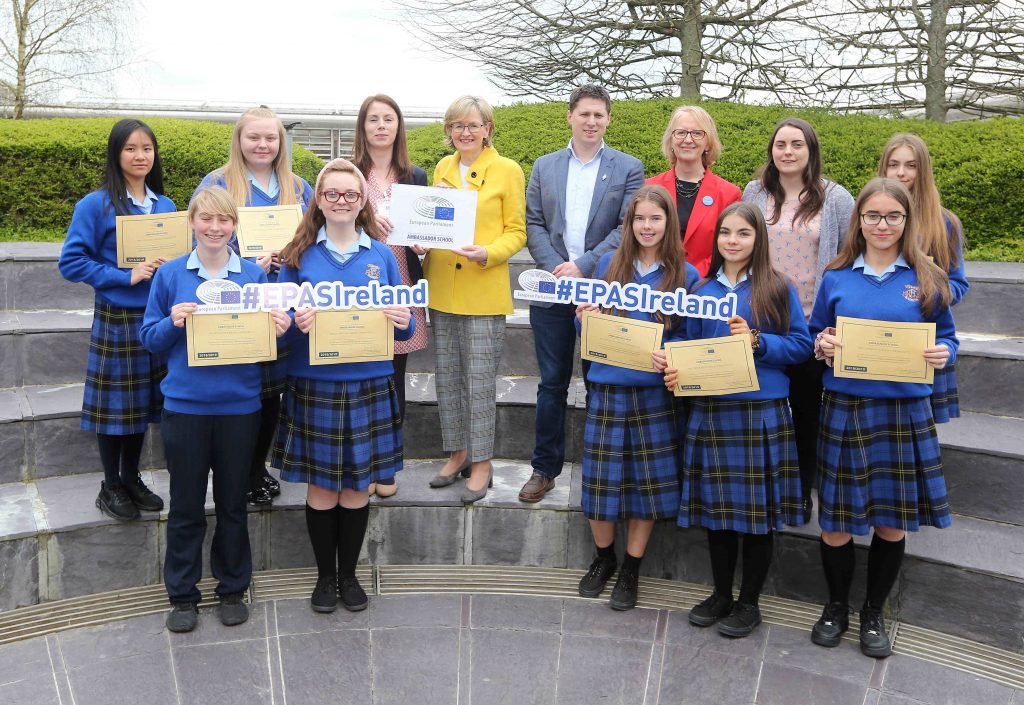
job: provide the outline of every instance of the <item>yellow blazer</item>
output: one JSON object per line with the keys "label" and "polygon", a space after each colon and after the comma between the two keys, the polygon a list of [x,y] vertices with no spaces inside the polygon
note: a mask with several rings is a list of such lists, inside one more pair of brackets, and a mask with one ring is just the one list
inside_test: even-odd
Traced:
{"label": "yellow blazer", "polygon": [[[427,254],[424,261],[424,274],[429,283],[429,307],[447,313],[467,315],[492,315],[511,314],[513,309],[507,260],[526,245],[525,214],[525,179],[522,169],[515,161],[500,156],[493,147],[485,147],[466,175],[466,188],[478,191],[474,244],[485,246],[488,255],[486,264],[471,261],[448,250],[434,249]],[[463,187],[459,171],[459,154],[454,154],[442,159],[435,168],[434,185],[445,184],[457,188]]]}

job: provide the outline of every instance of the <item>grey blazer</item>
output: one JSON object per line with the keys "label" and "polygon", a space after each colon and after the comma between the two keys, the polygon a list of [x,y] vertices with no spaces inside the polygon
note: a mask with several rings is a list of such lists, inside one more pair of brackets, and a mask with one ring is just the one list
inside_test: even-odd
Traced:
{"label": "grey blazer", "polygon": [[[847,230],[854,207],[854,199],[846,189],[838,184],[825,179],[825,198],[821,213],[819,241],[815,283],[815,297],[825,268],[836,256],[845,239]],[[748,182],[743,192],[742,200],[757,205],[767,218],[767,202],[768,194],[762,187],[759,180]]]}
{"label": "grey blazer", "polygon": [[[534,163],[526,194],[526,214],[527,246],[538,267],[547,271],[568,260],[568,252],[564,243],[566,187],[570,154],[569,149],[565,148],[542,156]],[[644,183],[643,164],[636,158],[605,146],[591,204],[585,239],[585,252],[575,263],[585,276],[591,276],[602,254],[618,248],[621,237],[621,225],[627,206],[633,195]],[[531,305],[550,306],[545,302],[531,302]]]}

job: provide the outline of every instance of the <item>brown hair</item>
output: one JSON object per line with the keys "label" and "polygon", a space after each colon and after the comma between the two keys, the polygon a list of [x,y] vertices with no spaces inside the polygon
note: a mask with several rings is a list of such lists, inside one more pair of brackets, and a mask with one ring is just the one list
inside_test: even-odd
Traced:
{"label": "brown hair", "polygon": [[758,173],[758,178],[763,189],[773,198],[773,214],[766,220],[773,224],[778,222],[785,199],[785,192],[781,184],[779,172],[773,160],[773,146],[778,132],[784,127],[792,127],[801,131],[808,149],[808,162],[804,169],[802,176],[803,188],[798,197],[799,204],[793,220],[805,223],[815,217],[823,209],[825,198],[825,186],[822,180],[822,161],[819,141],[816,132],[811,124],[800,118],[790,117],[780,121],[775,127],[767,147],[767,160]]}
{"label": "brown hair", "polygon": [[394,111],[397,117],[397,128],[394,142],[392,146],[391,171],[398,182],[403,182],[411,179],[414,170],[413,165],[409,157],[404,117],[397,103],[389,96],[382,94],[376,94],[366,98],[361,105],[358,112],[354,139],[353,160],[354,164],[365,174],[371,171],[374,165],[369,154],[366,137],[366,121],[371,103],[378,102],[386,105]]}
{"label": "brown hair", "polygon": [[861,209],[870,198],[880,193],[888,194],[902,206],[907,214],[901,239],[901,253],[909,266],[915,270],[920,294],[920,306],[924,317],[930,317],[938,310],[949,307],[952,299],[947,273],[932,261],[922,250],[917,230],[917,215],[909,192],[903,184],[894,179],[878,177],[871,180],[861,191],[857,197],[844,244],[837,257],[827,266],[827,270],[847,268],[866,250],[866,243],[861,226]]}

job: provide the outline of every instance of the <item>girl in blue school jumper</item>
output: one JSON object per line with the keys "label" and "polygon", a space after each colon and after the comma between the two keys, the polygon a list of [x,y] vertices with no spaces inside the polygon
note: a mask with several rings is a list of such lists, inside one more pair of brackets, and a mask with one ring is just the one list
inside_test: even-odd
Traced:
{"label": "girl in blue school jumper", "polygon": [[151,129],[140,120],[126,119],[115,123],[108,138],[103,187],[77,202],[58,264],[62,277],[73,282],[85,282],[95,289],[94,319],[90,341],[81,422],[82,429],[96,433],[104,475],[95,505],[108,516],[124,520],[139,518],[139,510],[162,511],[164,501],[147,487],[139,475],[139,461],[148,424],[158,421],[162,402],[158,385],[166,370],[162,361],[145,350],[139,339],[139,329],[150,290],[150,281],[163,259],[126,268],[117,268],[115,217],[176,212],[176,205],[163,194],[163,173],[157,140]]}
{"label": "girl in blue school jumper", "polygon": [[834,333],[837,316],[900,322],[935,322],[937,343],[921,351],[926,363],[937,370],[953,363],[958,346],[951,309],[952,295],[946,272],[923,252],[911,195],[899,181],[878,177],[867,184],[858,196],[844,247],[826,271],[811,315],[810,330],[815,337],[815,353],[830,365],[825,374],[819,450],[819,517],[822,561],[830,598],[812,632],[812,640],[822,646],[835,647],[848,627],[849,593],[856,562],[852,536],[873,533],[868,558],[866,599],[860,612],[860,646],[865,655],[884,658],[892,652],[882,616],[885,601],[897,578],[904,554],[906,532],[927,525],[943,528],[950,525],[951,519],[931,403],[932,385],[921,383],[866,380],[836,377],[830,367],[840,342]]}
{"label": "girl in blue school jumper", "polygon": [[[734,292],[738,299],[736,315],[728,321],[688,317],[685,334],[689,340],[746,334],[751,340],[759,391],[693,398],[682,453],[681,502],[677,523],[682,527],[699,526],[706,528],[714,585],[714,593],[691,610],[688,621],[703,628],[718,622],[718,632],[731,637],[747,637],[761,621],[758,600],[772,560],[774,531],[783,529],[784,524],[803,525],[802,494],[794,429],[788,401],[789,381],[786,369],[812,358],[811,342],[797,288],[771,265],[767,225],[760,209],[750,202],[731,204],[719,215],[716,244],[708,274],[693,290],[700,295],[722,297]],[[742,534],[743,568],[738,602],[733,600],[733,580]],[[674,390],[679,377],[675,370],[666,370],[665,385]]]}
{"label": "girl in blue school jumper", "polygon": [[[288,373],[273,461],[286,481],[307,483],[306,521],[319,573],[311,598],[311,608],[318,612],[334,612],[339,596],[346,610],[355,611],[366,608],[368,599],[354,573],[367,528],[370,483],[392,478],[403,465],[401,414],[391,361],[310,366],[307,335],[317,315],[313,308],[295,310],[295,328],[290,335]],[[347,286],[366,286],[373,280],[382,285],[402,285],[399,267],[390,249],[377,238],[377,223],[362,174],[351,162],[337,158],[325,166],[316,180],[315,205],[307,211],[292,243],[283,250],[279,282],[312,283],[340,281]],[[409,307],[387,306],[383,314],[394,323],[396,340],[411,338],[415,326]]]}
{"label": "girl in blue school jumper", "polygon": [[[312,196],[312,189],[304,179],[292,173],[283,124],[273,111],[263,106],[247,110],[237,121],[232,136],[228,163],[204,177],[197,190],[213,184],[225,188],[237,207],[257,207],[299,204],[304,213]],[[247,498],[252,505],[268,506],[280,492],[279,482],[267,472],[266,459],[276,430],[287,368],[287,351],[283,349],[276,362],[262,363],[263,383],[261,398],[261,423],[254,450],[249,476]],[[279,253],[274,253],[253,259],[268,273],[269,281],[277,281]],[[236,235],[231,235],[230,248],[240,255]]]}
{"label": "girl in blue school jumper", "polygon": [[[941,268],[947,272],[952,295],[950,306],[957,305],[969,289],[964,266],[962,225],[956,215],[942,206],[940,195],[935,183],[929,151],[924,141],[916,135],[902,133],[893,136],[886,145],[879,166],[878,175],[899,180],[911,192],[922,250]],[[954,363],[935,371],[931,401],[935,423],[945,423],[960,416],[958,391]]]}
{"label": "girl in blue school jumper", "polygon": [[[609,604],[614,610],[632,609],[637,602],[639,569],[655,520],[675,517],[678,507],[677,457],[678,453],[678,426],[675,399],[664,389],[660,373],[639,371],[593,362],[586,376],[590,384],[584,439],[582,509],[590,523],[597,555],[577,588],[581,597],[598,597],[616,568],[614,538],[617,521],[627,521],[627,546]],[[680,239],[670,234],[679,232],[676,209],[667,191],[662,186],[646,185],[637,191],[625,212],[621,247],[601,257],[593,276],[610,282],[646,284],[659,291],[689,290],[699,277],[697,270],[687,263]],[[618,314],[637,320],[664,322],[666,341],[681,335],[682,325],[680,317],[624,310]],[[580,306],[578,316],[597,307]]]}
{"label": "girl in blue school jumper", "polygon": [[[194,252],[162,265],[154,279],[140,334],[143,343],[150,352],[168,356],[168,373],[161,385],[164,396],[162,434],[170,480],[170,496],[164,578],[172,608],[166,622],[169,631],[186,632],[195,628],[200,594],[197,585],[202,573],[202,547],[207,525],[205,506],[208,473],[212,468],[216,524],[211,550],[211,566],[217,585],[221,623],[231,626],[245,622],[249,614],[241,598],[251,579],[251,564],[244,483],[259,422],[261,374],[257,364],[189,367],[184,320],[198,308],[197,289],[208,280],[227,280],[240,285],[266,282],[266,274],[259,266],[241,259],[226,246],[237,224],[237,210],[226,191],[216,186],[200,190],[192,200],[188,213],[196,244]],[[272,311],[279,337],[292,323],[285,311]]]}

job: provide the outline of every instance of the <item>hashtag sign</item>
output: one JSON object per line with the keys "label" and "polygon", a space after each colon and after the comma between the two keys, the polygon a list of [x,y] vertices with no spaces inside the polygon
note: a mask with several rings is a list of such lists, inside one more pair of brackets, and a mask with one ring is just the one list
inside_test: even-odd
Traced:
{"label": "hashtag sign", "polygon": [[571,301],[572,287],[573,289],[572,282],[568,279],[560,279],[557,286],[556,295],[559,301]]}
{"label": "hashtag sign", "polygon": [[258,288],[252,287],[246,287],[243,291],[242,301],[243,309],[248,310],[258,309],[260,304],[260,292]]}

